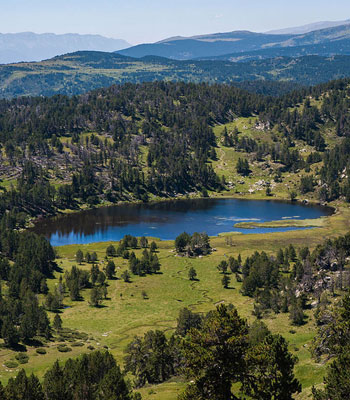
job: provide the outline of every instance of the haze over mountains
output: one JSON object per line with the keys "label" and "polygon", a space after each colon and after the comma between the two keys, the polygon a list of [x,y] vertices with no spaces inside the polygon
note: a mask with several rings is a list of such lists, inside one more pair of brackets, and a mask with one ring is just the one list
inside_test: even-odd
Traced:
{"label": "haze over mountains", "polygon": [[273,34],[303,34],[318,30],[345,25],[350,24],[350,19],[346,19],[348,20],[338,21],[323,21],[309,24],[301,26],[281,29],[275,30],[271,30],[264,33]]}
{"label": "haze over mountains", "polygon": [[[266,50],[269,51],[269,57],[275,57],[280,56],[280,50],[288,48],[290,49],[298,47],[298,52],[295,56],[306,55],[321,55],[350,54],[349,50],[350,38],[350,24],[346,23],[341,25],[313,31],[301,34],[294,34],[290,33],[284,34],[258,33],[247,31],[237,31],[196,36],[186,38],[182,37],[174,37],[152,44],[143,44],[135,46],[119,51],[120,54],[133,57],[143,57],[149,55],[153,55],[180,60],[185,60],[197,58],[203,58],[208,59],[228,55]],[[293,54],[283,54],[287,56],[294,56]],[[318,46],[313,48],[308,46]]]}
{"label": "haze over mountains", "polygon": [[[0,35],[0,57],[6,55],[4,48],[11,49],[12,53],[7,50],[7,58],[15,56],[15,51],[21,61],[28,59],[46,59],[40,62],[25,62],[0,65],[0,98],[11,98],[19,96],[36,96],[60,94],[73,95],[87,92],[92,89],[104,87],[117,83],[169,80],[174,81],[220,83],[234,84],[260,93],[277,95],[294,89],[296,85],[308,86],[350,76],[350,20],[338,22],[324,22],[286,30],[283,32],[290,32],[294,30],[303,31],[322,26],[326,28],[300,34],[286,33],[282,34],[241,31],[194,36],[189,38],[177,36],[151,44],[143,44],[116,51],[117,46],[123,47],[127,45],[125,41],[106,38],[94,35],[56,35],[50,34],[40,35],[30,34]],[[64,54],[50,58],[51,54]],[[96,48],[103,51],[88,50]]]}
{"label": "haze over mountains", "polygon": [[114,39],[108,38],[98,35],[91,35],[69,34],[57,35],[52,33],[38,34],[30,32],[25,32],[21,33],[16,33],[4,34],[0,33],[0,64],[28,61],[39,61],[51,58],[59,55],[82,50],[90,50],[110,52],[130,47],[129,43],[121,39]]}

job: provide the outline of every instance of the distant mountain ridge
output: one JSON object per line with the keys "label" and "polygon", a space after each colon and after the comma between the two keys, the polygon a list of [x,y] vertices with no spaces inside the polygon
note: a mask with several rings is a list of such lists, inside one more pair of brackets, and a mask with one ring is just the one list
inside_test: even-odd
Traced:
{"label": "distant mountain ridge", "polygon": [[34,61],[39,61],[51,58],[55,56],[81,50],[90,50],[111,52],[130,47],[129,43],[121,39],[112,39],[97,35],[64,34],[58,35],[52,33],[38,34],[30,32],[24,32],[20,33],[0,33],[0,64],[4,64],[17,62]]}
{"label": "distant mountain ridge", "polygon": [[[152,55],[180,60],[186,60],[198,58],[203,58],[208,59],[236,53],[244,53],[256,51],[262,51],[266,49],[277,49],[271,57],[279,57],[278,49],[290,48],[303,46],[322,45],[328,46],[329,50],[328,53],[322,55],[347,54],[340,46],[337,46],[337,42],[342,40],[346,48],[347,46],[346,40],[350,42],[350,22],[349,24],[334,26],[309,32],[302,34],[285,34],[259,33],[247,31],[237,31],[222,33],[218,33],[188,37],[174,37],[166,39],[156,43],[138,45],[117,52],[123,55],[140,58],[148,55]],[[337,51],[336,53],[332,52],[330,44],[335,44]],[[313,55],[319,55],[315,47]]]}
{"label": "distant mountain ridge", "polygon": [[350,19],[346,19],[348,20],[338,21],[323,21],[296,27],[285,28],[276,30],[271,30],[264,33],[271,34],[303,34],[311,32],[316,30],[320,30],[339,26],[344,25],[350,24]]}
{"label": "distant mountain ridge", "polygon": [[283,47],[274,47],[248,52],[239,52],[213,57],[199,57],[198,60],[225,60],[233,62],[245,62],[255,60],[261,60],[279,57],[290,57],[294,58],[298,57],[311,56],[315,55],[325,57],[332,57],[340,55],[350,55],[350,39],[344,39],[326,43],[314,44],[301,46]]}
{"label": "distant mountain ridge", "polygon": [[189,60],[181,61],[152,56],[148,56],[141,59],[123,56],[116,53],[83,51],[57,57],[41,62],[0,65],[0,98],[11,98],[21,96],[51,96],[57,94],[75,95],[87,92],[93,89],[110,86],[115,83],[160,81],[205,82],[212,84],[224,83],[231,84],[256,92],[275,95],[288,92],[301,85],[311,85],[339,78],[350,77],[350,56],[337,56],[329,58],[316,56],[294,58],[282,57],[264,60],[255,60],[242,63],[222,60],[212,61]]}

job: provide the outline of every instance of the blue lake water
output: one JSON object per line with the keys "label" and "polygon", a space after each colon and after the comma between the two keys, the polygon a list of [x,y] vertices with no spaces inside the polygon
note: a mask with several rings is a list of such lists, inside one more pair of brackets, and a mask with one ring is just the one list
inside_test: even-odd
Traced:
{"label": "blue lake water", "polygon": [[36,232],[45,235],[55,247],[70,244],[85,244],[95,242],[120,240],[126,233],[135,236],[151,236],[166,240],[173,239],[181,233],[185,231],[191,234],[195,232],[207,232],[209,236],[216,236],[220,233],[229,232],[240,232],[245,234],[277,232],[306,228],[268,228],[238,229],[233,226],[239,222],[249,221],[262,222],[285,219],[312,219],[331,214],[333,210],[325,207],[286,202],[231,199],[196,199],[192,200],[180,200],[149,204],[123,205],[99,208],[59,217],[42,220],[32,229]]}

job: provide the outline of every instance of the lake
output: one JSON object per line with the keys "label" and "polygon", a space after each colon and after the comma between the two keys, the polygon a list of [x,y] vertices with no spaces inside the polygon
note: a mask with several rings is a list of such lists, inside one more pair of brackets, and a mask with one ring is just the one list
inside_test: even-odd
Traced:
{"label": "lake", "polygon": [[331,214],[333,209],[325,207],[287,202],[232,199],[193,199],[189,200],[179,200],[145,204],[130,204],[98,208],[58,217],[40,220],[32,230],[47,237],[53,246],[59,246],[71,244],[83,244],[106,241],[117,241],[127,234],[139,237],[144,236],[156,237],[165,240],[172,240],[181,233],[185,231],[191,234],[195,232],[207,232],[209,236],[216,236],[220,233],[229,232],[241,232],[247,234],[277,232],[306,228],[268,228],[238,229],[234,227],[235,223],[248,221],[265,222],[284,219],[312,219]]}

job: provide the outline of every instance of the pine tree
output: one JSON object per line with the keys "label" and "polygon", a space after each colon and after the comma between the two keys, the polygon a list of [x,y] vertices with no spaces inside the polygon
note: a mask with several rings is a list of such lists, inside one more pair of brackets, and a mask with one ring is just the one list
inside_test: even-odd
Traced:
{"label": "pine tree", "polygon": [[53,321],[53,326],[54,328],[57,332],[61,330],[62,326],[62,320],[59,315],[59,314],[56,313]]}
{"label": "pine tree", "polygon": [[301,393],[301,385],[294,375],[293,369],[298,359],[288,351],[288,344],[282,336],[268,334],[263,341],[250,349],[246,357],[247,366],[249,373],[244,375],[243,379],[242,392],[249,396],[249,398],[259,400],[273,398],[277,400],[292,400],[294,393]]}
{"label": "pine tree", "polygon": [[197,272],[196,271],[192,266],[189,270],[188,274],[189,280],[193,281],[194,280],[195,280],[197,276]]}
{"label": "pine tree", "polygon": [[111,260],[109,260],[106,267],[106,274],[108,279],[110,280],[114,278],[115,274],[115,263]]}
{"label": "pine tree", "polygon": [[83,253],[80,249],[79,249],[76,254],[76,260],[78,264],[81,264],[82,263],[84,258]]}
{"label": "pine tree", "polygon": [[101,303],[102,297],[100,289],[101,288],[95,287],[91,289],[90,296],[90,305],[94,307],[98,307]]}

